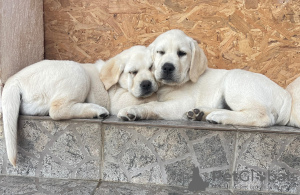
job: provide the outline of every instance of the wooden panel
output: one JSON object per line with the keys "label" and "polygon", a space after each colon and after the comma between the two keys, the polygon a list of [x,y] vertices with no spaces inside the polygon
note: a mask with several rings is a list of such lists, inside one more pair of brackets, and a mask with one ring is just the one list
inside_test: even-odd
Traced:
{"label": "wooden panel", "polygon": [[0,82],[1,84],[5,83],[8,78],[23,68],[44,58],[44,43],[43,16],[43,4],[41,1],[31,0],[26,1],[18,0],[2,0],[0,3],[0,73]]}
{"label": "wooden panel", "polygon": [[93,62],[100,58],[105,60],[130,47],[137,44],[148,45],[161,33],[170,29],[179,28],[198,41],[208,57],[210,67],[230,69],[239,68],[265,74],[280,85],[284,87],[294,79],[300,75],[300,1],[294,0],[286,1],[280,0],[196,0],[88,0],[44,0],[45,26],[45,54],[47,59],[67,59],[82,62]]}

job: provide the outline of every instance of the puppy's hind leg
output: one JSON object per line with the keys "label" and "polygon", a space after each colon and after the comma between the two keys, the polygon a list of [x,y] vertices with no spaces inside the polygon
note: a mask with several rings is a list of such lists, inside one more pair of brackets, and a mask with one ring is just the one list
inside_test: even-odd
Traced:
{"label": "puppy's hind leg", "polygon": [[64,99],[57,99],[59,100],[54,100],[51,104],[49,114],[52,119],[57,120],[65,119],[80,118],[105,118],[109,116],[109,112],[105,108],[93,103],[80,103],[76,102],[68,101]]}
{"label": "puppy's hind leg", "polygon": [[200,107],[191,110],[186,113],[188,119],[196,121],[207,121],[211,123],[218,124],[244,125],[245,126],[258,126],[262,127],[269,126],[275,124],[276,118],[278,116],[274,116],[271,112],[268,112],[266,108],[260,108],[254,109],[254,108],[242,110],[243,111],[235,111],[223,109],[217,109],[204,107]]}
{"label": "puppy's hind leg", "polygon": [[276,118],[272,113],[268,113],[267,111],[263,109],[257,110],[252,109],[239,111],[224,110],[226,109],[222,110],[218,110],[214,111],[207,115],[206,120],[211,123],[220,124],[243,125],[241,126],[254,126],[265,127],[270,126],[275,124]]}

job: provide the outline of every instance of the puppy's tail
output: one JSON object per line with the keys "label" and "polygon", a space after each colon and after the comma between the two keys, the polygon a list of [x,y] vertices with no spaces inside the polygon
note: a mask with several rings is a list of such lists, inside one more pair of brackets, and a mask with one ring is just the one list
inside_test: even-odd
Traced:
{"label": "puppy's tail", "polygon": [[291,94],[292,98],[292,106],[291,110],[290,119],[287,125],[290,126],[292,126],[300,128],[300,77],[298,77],[298,78],[287,86],[286,90]]}
{"label": "puppy's tail", "polygon": [[14,80],[11,80],[11,82],[7,81],[5,86],[3,90],[2,97],[3,120],[4,129],[4,133],[8,158],[11,163],[14,167],[16,166],[17,148],[17,126],[19,111],[21,100],[21,93],[18,81]]}

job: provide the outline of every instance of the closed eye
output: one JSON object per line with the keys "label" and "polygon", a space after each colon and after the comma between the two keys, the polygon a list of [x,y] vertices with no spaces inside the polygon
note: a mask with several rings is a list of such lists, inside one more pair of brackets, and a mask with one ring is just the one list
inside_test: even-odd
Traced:
{"label": "closed eye", "polygon": [[128,72],[133,75],[135,75],[139,72],[136,70]]}
{"label": "closed eye", "polygon": [[179,50],[177,53],[178,56],[181,57],[186,55],[186,52],[182,51]]}
{"label": "closed eye", "polygon": [[156,52],[162,55],[166,54],[165,53],[165,51],[158,51]]}

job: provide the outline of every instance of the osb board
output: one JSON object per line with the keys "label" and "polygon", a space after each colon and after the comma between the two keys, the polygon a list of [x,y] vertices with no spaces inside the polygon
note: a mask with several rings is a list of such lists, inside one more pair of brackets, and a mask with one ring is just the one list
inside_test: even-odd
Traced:
{"label": "osb board", "polygon": [[280,85],[284,87],[300,75],[300,0],[294,0],[165,0],[44,0],[45,40],[45,55],[47,59],[67,59],[82,62],[93,62],[98,59],[107,59],[134,45],[149,45],[160,33],[176,28],[183,30],[190,36],[197,40],[207,55],[210,67],[232,69],[239,68],[264,74]]}

